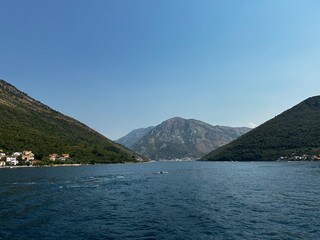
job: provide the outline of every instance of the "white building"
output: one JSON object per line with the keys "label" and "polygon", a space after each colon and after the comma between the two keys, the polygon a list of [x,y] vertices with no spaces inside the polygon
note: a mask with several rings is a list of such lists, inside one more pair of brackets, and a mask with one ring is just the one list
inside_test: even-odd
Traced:
{"label": "white building", "polygon": [[29,161],[34,160],[34,153],[33,155],[32,151],[23,151],[22,158],[23,159],[26,161]]}
{"label": "white building", "polygon": [[22,152],[14,152],[13,155],[15,157],[21,156],[22,154]]}
{"label": "white building", "polygon": [[11,165],[17,165],[19,163],[17,159],[14,157],[7,157],[6,160],[6,162],[10,164]]}

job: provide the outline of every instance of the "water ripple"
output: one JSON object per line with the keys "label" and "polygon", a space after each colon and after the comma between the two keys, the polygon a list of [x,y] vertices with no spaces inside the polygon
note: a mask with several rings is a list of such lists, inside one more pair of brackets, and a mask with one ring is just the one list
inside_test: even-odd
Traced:
{"label": "water ripple", "polygon": [[[217,163],[195,162],[156,162],[145,164],[133,164],[86,166],[75,168],[47,168],[25,169],[13,172],[9,168],[1,171],[3,181],[0,190],[0,239],[320,239],[320,228],[318,224],[318,217],[320,213],[320,190],[318,186],[320,178],[320,163],[315,162],[303,163]],[[157,174],[163,172],[169,174]]]}

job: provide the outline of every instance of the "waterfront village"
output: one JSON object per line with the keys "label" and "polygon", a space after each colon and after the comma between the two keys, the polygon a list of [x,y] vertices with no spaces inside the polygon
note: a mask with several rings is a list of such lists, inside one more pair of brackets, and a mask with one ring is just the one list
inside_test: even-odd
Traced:
{"label": "waterfront village", "polygon": [[[27,150],[20,152],[5,152],[0,149],[0,167],[15,166],[36,166],[43,165],[42,158],[43,158],[42,154],[34,154],[31,150]],[[320,155],[307,155],[309,154],[298,155],[292,152],[291,156],[283,156],[278,159],[278,161],[320,161]],[[58,165],[67,163],[71,156],[67,153],[59,154],[54,153],[45,158],[52,162],[49,164],[58,164]]]}
{"label": "waterfront village", "polygon": [[[31,150],[27,150],[20,152],[9,152],[5,153],[4,151],[0,149],[0,167],[11,166],[18,166],[16,165],[24,166],[22,165],[29,166],[33,166],[38,165],[43,157],[41,154],[34,154]],[[66,161],[70,158],[70,154],[64,153],[66,154],[55,154],[55,153],[49,155],[49,160],[53,162],[57,161],[62,162]]]}
{"label": "waterfront village", "polygon": [[294,153],[290,156],[283,156],[278,159],[280,161],[319,161],[320,159],[320,154],[318,155],[307,155],[309,154],[298,155]]}

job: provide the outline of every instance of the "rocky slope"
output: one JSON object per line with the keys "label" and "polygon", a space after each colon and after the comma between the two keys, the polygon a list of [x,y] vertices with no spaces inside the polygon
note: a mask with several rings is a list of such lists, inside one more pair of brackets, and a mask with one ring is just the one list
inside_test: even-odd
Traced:
{"label": "rocky slope", "polygon": [[155,126],[149,126],[151,127],[136,129],[132,131],[123,137],[119,138],[121,139],[116,140],[116,142],[125,146],[129,148],[130,148],[141,139],[148,133],[155,128],[153,127]]}
{"label": "rocky slope", "polygon": [[221,126],[213,126],[198,120],[180,118],[176,117],[163,122],[154,128],[140,139],[139,141],[132,146],[133,150],[150,158],[155,160],[168,159],[166,160],[175,159],[197,159],[217,148],[230,142],[250,130],[249,128],[236,128]]}

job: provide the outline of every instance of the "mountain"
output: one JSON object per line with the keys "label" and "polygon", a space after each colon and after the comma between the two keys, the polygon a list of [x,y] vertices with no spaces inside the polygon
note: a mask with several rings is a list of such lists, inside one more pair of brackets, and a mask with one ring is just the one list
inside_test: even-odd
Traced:
{"label": "mountain", "polygon": [[152,159],[156,160],[167,159],[167,160],[174,159],[197,159],[217,148],[230,142],[250,130],[249,128],[236,128],[221,126],[213,126],[198,120],[189,119],[187,120],[182,118],[176,117],[163,122],[159,125],[155,127],[130,148],[135,151]]}
{"label": "mountain", "polygon": [[0,80],[0,149],[7,151],[14,151],[31,150],[36,153],[46,156],[52,153],[70,153],[75,161],[83,163],[99,163],[132,162],[144,160],[143,158],[130,150],[118,144],[113,142],[97,132],[80,122],[70,117],[64,115],[54,110],[29,96],[3,80]]}
{"label": "mountain", "polygon": [[143,128],[136,129],[132,131],[123,137],[122,137],[114,142],[116,142],[125,146],[129,148],[130,148],[136,143],[143,137],[153,129],[154,129],[154,126],[149,126],[151,127]]}
{"label": "mountain", "polygon": [[290,109],[263,124],[246,134],[231,143],[216,150],[210,153],[203,158],[203,160],[222,161],[227,161],[231,160],[236,161],[249,161],[276,160],[280,158],[292,158],[293,156],[312,155],[318,155],[320,151],[320,96],[316,96],[307,99]]}

